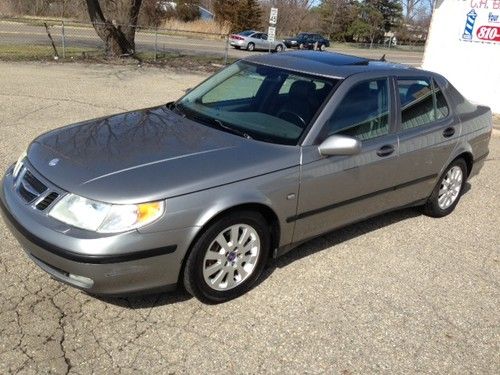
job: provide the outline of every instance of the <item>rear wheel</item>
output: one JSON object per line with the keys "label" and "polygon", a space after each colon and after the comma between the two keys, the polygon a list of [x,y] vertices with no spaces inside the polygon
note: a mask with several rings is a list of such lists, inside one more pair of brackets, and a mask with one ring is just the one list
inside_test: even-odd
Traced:
{"label": "rear wheel", "polygon": [[250,51],[254,51],[255,49],[255,44],[251,42],[251,44],[250,42],[247,46],[247,50]]}
{"label": "rear wheel", "polygon": [[196,242],[187,258],[183,276],[184,286],[188,292],[203,302],[212,303],[220,303],[237,297],[248,291],[255,283],[261,274],[269,255],[270,243],[270,235],[265,218],[257,212],[247,211],[241,211],[218,219],[205,230]]}
{"label": "rear wheel", "polygon": [[326,50],[326,46],[323,44],[321,44],[319,48],[320,51],[325,51]]}
{"label": "rear wheel", "polygon": [[467,173],[467,167],[466,162],[460,158],[452,162],[444,172],[425,205],[423,207],[423,211],[426,215],[434,217],[443,217],[449,214],[454,210],[460,199],[466,181]]}
{"label": "rear wheel", "polygon": [[278,53],[283,51],[283,46],[280,44],[278,44],[275,49],[276,53],[277,51]]}

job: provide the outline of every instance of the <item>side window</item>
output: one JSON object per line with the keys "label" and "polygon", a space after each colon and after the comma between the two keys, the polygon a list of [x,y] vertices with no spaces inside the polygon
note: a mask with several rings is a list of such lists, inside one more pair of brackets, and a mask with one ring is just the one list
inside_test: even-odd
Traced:
{"label": "side window", "polygon": [[427,124],[435,121],[434,104],[430,80],[426,78],[420,79],[398,79],[398,87],[402,113],[401,114],[402,129],[409,129]]}
{"label": "side window", "polygon": [[357,84],[351,88],[341,101],[328,123],[328,131],[327,135],[338,134],[351,136],[363,140],[367,140],[388,134],[389,130],[389,88],[388,79],[376,79],[378,80],[365,81]]}
{"label": "side window", "polygon": [[251,36],[252,38],[261,39],[262,37],[262,33],[256,33]]}
{"label": "side window", "polygon": [[444,96],[441,89],[439,87],[435,81],[434,80],[434,84],[436,99],[436,117],[438,120],[441,119],[448,117],[449,113],[449,107]]}

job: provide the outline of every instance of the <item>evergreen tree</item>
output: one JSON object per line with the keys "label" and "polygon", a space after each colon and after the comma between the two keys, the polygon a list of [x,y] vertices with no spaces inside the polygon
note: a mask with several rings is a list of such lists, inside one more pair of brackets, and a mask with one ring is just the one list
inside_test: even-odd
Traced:
{"label": "evergreen tree", "polygon": [[377,9],[382,15],[383,19],[383,31],[387,32],[393,29],[400,24],[403,17],[403,12],[401,4],[399,0],[366,0],[363,2]]}
{"label": "evergreen tree", "polygon": [[234,28],[236,30],[241,30],[256,29],[261,27],[262,21],[262,8],[257,0],[245,0],[241,1],[240,0],[238,16],[235,23]]}

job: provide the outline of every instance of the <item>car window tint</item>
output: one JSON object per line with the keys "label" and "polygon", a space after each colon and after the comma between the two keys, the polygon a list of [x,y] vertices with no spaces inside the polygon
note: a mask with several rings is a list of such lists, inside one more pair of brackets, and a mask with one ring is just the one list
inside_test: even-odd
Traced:
{"label": "car window tint", "polygon": [[401,121],[402,129],[409,129],[428,124],[435,121],[434,103],[430,80],[426,78],[420,79],[398,79],[398,87],[401,106]]}
{"label": "car window tint", "polygon": [[332,116],[328,123],[328,136],[334,134],[340,134],[355,137],[361,140],[367,140],[388,134],[389,130],[389,88],[387,79],[379,79],[359,83],[352,87],[342,100]]}
{"label": "car window tint", "polygon": [[295,75],[289,75],[285,81],[283,83],[279,91],[279,94],[288,94],[290,91],[290,89],[294,82],[298,80],[306,80],[313,83],[315,86],[316,90],[322,90],[320,89],[330,90],[331,88],[332,87],[325,88],[325,82],[315,80],[305,79],[304,77],[300,77]]}
{"label": "car window tint", "polygon": [[444,95],[439,87],[435,81],[434,82],[435,91],[436,99],[436,116],[438,120],[441,119],[446,118],[449,114],[449,107],[444,96]]}
{"label": "car window tint", "polygon": [[262,33],[256,33],[251,36],[252,38],[261,39],[262,35]]}
{"label": "car window tint", "polygon": [[206,93],[202,98],[202,103],[206,104],[215,103],[222,101],[249,99],[255,98],[259,89],[264,81],[264,77],[258,74],[247,74],[244,72],[240,72],[226,80]]}

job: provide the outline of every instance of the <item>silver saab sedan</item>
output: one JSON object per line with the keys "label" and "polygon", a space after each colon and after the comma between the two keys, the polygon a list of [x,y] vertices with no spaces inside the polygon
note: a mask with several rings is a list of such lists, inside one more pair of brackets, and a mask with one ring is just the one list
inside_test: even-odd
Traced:
{"label": "silver saab sedan", "polygon": [[492,128],[491,109],[470,103],[443,77],[432,72],[340,54],[307,51],[254,56],[235,63],[206,80],[177,101],[156,107],[88,121],[54,130],[35,139],[5,175],[0,193],[1,207],[5,220],[33,262],[59,280],[94,294],[122,294],[163,289],[184,285],[188,292],[205,302],[221,302],[240,296],[255,284],[269,258],[280,256],[307,239],[400,207],[420,206],[425,214],[438,218],[450,214],[459,201],[466,180],[479,172],[487,154]]}

